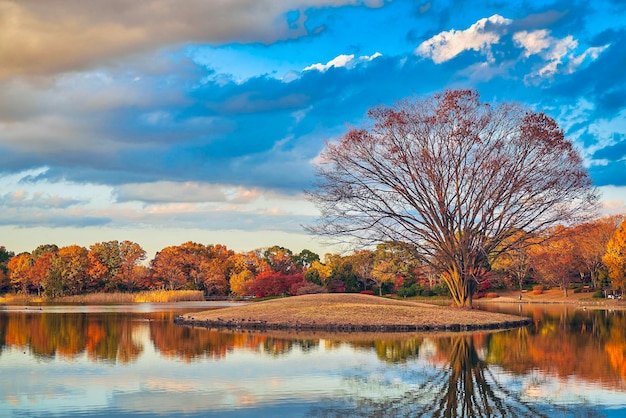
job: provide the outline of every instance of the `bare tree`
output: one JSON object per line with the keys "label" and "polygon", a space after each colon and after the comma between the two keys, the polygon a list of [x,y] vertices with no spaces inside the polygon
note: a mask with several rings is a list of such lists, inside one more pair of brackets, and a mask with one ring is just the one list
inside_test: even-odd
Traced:
{"label": "bare tree", "polygon": [[[558,223],[579,222],[598,199],[579,155],[552,118],[512,103],[492,105],[480,102],[478,92],[470,90],[451,90],[423,99],[403,101],[392,107],[374,108],[367,113],[372,123],[367,129],[352,129],[337,143],[329,143],[321,156],[322,163],[317,167],[318,185],[308,195],[321,211],[320,222],[307,228],[318,234],[343,240],[349,237],[363,244],[373,244],[388,240],[409,242],[419,248],[422,259],[436,270],[450,289],[453,299],[458,306],[471,306],[473,289],[494,251],[506,251],[502,243],[520,229],[530,233],[541,231]],[[510,246],[517,240],[507,240]]]}

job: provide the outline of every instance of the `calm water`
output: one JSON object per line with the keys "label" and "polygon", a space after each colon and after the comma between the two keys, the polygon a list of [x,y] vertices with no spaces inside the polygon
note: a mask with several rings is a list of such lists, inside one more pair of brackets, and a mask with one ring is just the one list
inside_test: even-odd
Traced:
{"label": "calm water", "polygon": [[[103,416],[136,417],[142,416],[213,417],[270,416],[289,417],[501,416],[626,417],[626,311],[585,311],[562,307],[523,306],[521,313],[533,317],[534,326],[501,333],[439,336],[425,334],[400,337],[357,335],[348,338],[319,334],[283,334],[227,333],[172,325],[174,314],[206,309],[208,305],[195,303],[183,306],[150,304],[116,307],[71,307],[15,308],[0,310],[0,417],[51,416]],[[519,305],[507,305],[497,309],[519,313]]]}

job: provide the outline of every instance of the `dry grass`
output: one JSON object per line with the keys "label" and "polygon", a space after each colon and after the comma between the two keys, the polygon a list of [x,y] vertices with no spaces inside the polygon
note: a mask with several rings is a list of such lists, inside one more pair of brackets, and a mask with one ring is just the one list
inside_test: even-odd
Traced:
{"label": "dry grass", "polygon": [[6,294],[1,296],[0,297],[0,304],[13,305],[26,305],[40,303],[44,300],[40,297],[32,295],[14,294]]}
{"label": "dry grass", "polygon": [[442,326],[454,324],[465,325],[483,325],[517,321],[522,318],[504,314],[431,305],[417,302],[395,300],[359,294],[315,294],[265,301],[242,306],[226,308],[189,314],[195,321],[263,321],[268,325],[291,325],[299,324],[314,325],[319,327],[329,325],[378,326],[397,325],[417,325]]}
{"label": "dry grass", "polygon": [[183,290],[177,291],[156,290],[154,291],[145,291],[137,293],[123,293],[119,292],[109,293],[96,293],[81,295],[68,296],[47,300],[38,297],[27,295],[5,295],[0,298],[0,303],[11,305],[26,305],[45,302],[80,304],[127,304],[147,302],[152,303],[167,303],[189,301],[205,301],[202,291]]}

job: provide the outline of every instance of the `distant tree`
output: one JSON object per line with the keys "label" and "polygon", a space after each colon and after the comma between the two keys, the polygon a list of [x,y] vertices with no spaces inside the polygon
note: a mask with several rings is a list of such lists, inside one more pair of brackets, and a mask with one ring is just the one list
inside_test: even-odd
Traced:
{"label": "distant tree", "polygon": [[369,250],[356,250],[350,256],[345,257],[352,267],[352,272],[356,275],[356,279],[360,286],[359,290],[367,290],[370,285],[374,283],[372,276],[374,265],[374,253]]}
{"label": "distant tree", "polygon": [[261,273],[253,280],[247,281],[245,285],[247,294],[251,294],[257,297],[277,296],[290,295],[290,291],[294,285],[304,282],[303,273],[289,274],[285,274],[281,272],[269,271],[265,272]]}
{"label": "distant tree", "polygon": [[614,289],[626,290],[626,221],[624,221],[615,232],[607,244],[606,253],[603,257],[603,261],[607,265],[609,272],[609,278]]}
{"label": "distant tree", "polygon": [[58,283],[53,283],[51,279],[48,284],[48,289],[55,287],[54,293],[58,296],[66,293],[71,295],[80,294],[84,292],[87,283],[88,249],[77,245],[70,245],[72,246],[63,247],[58,250],[56,256],[53,261],[53,267],[58,270],[53,273]]}
{"label": "distant tree", "polygon": [[24,294],[28,294],[31,286],[31,276],[30,269],[33,265],[33,261],[30,253],[24,252],[12,257],[7,263],[9,279],[11,287],[17,292]]}
{"label": "distant tree", "polygon": [[491,264],[492,270],[497,273],[501,273],[514,282],[521,292],[525,281],[530,278],[532,266],[532,261],[529,252],[529,246],[539,241],[536,237],[525,236],[524,239],[518,239],[517,235],[526,235],[526,232],[520,230],[502,243],[506,250],[498,254],[498,256]]}
{"label": "distant tree", "polygon": [[52,298],[63,295],[63,286],[60,268],[55,262],[56,258],[56,251],[46,251],[39,254],[29,271],[31,286],[37,289],[37,293],[40,294],[43,290],[43,295],[49,298]]}
{"label": "distant tree", "polygon": [[246,291],[247,291],[246,283],[254,279],[254,274],[249,270],[245,269],[231,275],[229,283],[231,292],[237,295],[242,296],[247,295]]}
{"label": "distant tree", "polygon": [[574,227],[575,253],[576,258],[579,262],[581,276],[588,276],[593,287],[598,287],[599,283],[599,278],[603,273],[606,274],[606,266],[603,261],[603,257],[607,250],[608,243],[625,217],[623,216],[611,216],[594,220]]}
{"label": "distant tree", "polygon": [[151,270],[152,282],[154,287],[162,288],[168,290],[179,290],[184,288],[188,285],[189,279],[189,272],[186,268],[188,264],[186,259],[189,258],[189,253],[179,246],[170,246],[158,251],[151,263]]}
{"label": "distant tree", "polygon": [[559,226],[553,231],[548,231],[548,238],[537,244],[528,248],[531,256],[533,269],[540,280],[550,285],[557,285],[564,293],[566,298],[568,295],[568,287],[577,276],[574,253],[574,243],[565,227]]}
{"label": "distant tree", "polygon": [[398,279],[402,282],[408,279],[414,281],[416,272],[420,265],[418,252],[413,245],[401,242],[385,242],[378,245],[373,253],[374,257],[373,268],[371,276],[379,290],[379,295],[382,296],[382,289],[384,284],[389,283],[395,285]]}
{"label": "distant tree", "polygon": [[292,274],[301,270],[300,266],[298,266],[294,260],[294,256],[292,251],[286,248],[276,245],[263,250],[262,251],[262,257],[270,266],[273,271],[285,274]]}
{"label": "distant tree", "polygon": [[118,289],[133,292],[140,282],[140,278],[136,273],[136,268],[141,261],[145,260],[146,256],[146,252],[139,244],[126,240],[119,243],[119,257],[120,261],[116,276],[114,278]]}
{"label": "distant tree", "polygon": [[122,257],[120,253],[120,243],[115,240],[106,242],[96,243],[90,246],[89,263],[89,270],[93,287],[99,290],[113,290],[117,288],[117,279],[122,262]]}
{"label": "distant tree", "polygon": [[328,285],[328,281],[332,274],[332,268],[317,260],[312,262],[308,269],[306,271],[304,275],[305,280],[318,285],[325,287]]}
{"label": "distant tree", "polygon": [[325,254],[324,259],[324,264],[329,267],[330,267],[331,271],[329,278],[327,280],[327,290],[333,293],[354,292],[358,292],[360,289],[358,285],[356,272],[354,270],[350,257],[343,257],[338,254]]}
{"label": "distant tree", "polygon": [[7,292],[10,288],[9,271],[7,265],[8,261],[15,255],[13,252],[7,250],[4,246],[0,246],[0,293]]}
{"label": "distant tree", "polygon": [[307,269],[315,262],[321,261],[319,255],[307,249],[303,249],[300,253],[292,257],[293,262],[297,265],[302,269]]}
{"label": "distant tree", "polygon": [[501,244],[520,229],[534,235],[556,225],[577,222],[593,211],[598,197],[579,155],[552,118],[515,104],[505,103],[494,105],[480,101],[478,92],[470,90],[449,90],[422,100],[406,100],[392,107],[375,108],[368,112],[371,123],[366,129],[352,129],[336,143],[329,143],[321,155],[317,188],[308,194],[321,211],[319,223],[309,228],[312,232],[342,241],[355,240],[360,244],[376,244],[386,241],[400,241],[410,243],[420,250],[422,262],[430,264],[450,289],[453,299],[458,306],[471,306],[476,283],[486,272],[485,266],[494,256],[494,251],[505,251]]}

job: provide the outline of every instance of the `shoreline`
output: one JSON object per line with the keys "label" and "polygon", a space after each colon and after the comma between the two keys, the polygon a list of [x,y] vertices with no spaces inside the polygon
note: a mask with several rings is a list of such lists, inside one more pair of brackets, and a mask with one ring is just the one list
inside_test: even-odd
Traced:
{"label": "shoreline", "polygon": [[358,294],[317,294],[270,300],[231,308],[226,308],[181,315],[174,318],[174,324],[211,329],[270,331],[282,330],[335,332],[340,333],[365,332],[388,333],[433,332],[455,332],[485,330],[502,330],[523,327],[532,323],[531,319],[514,315],[438,306],[419,302],[390,299]]}

